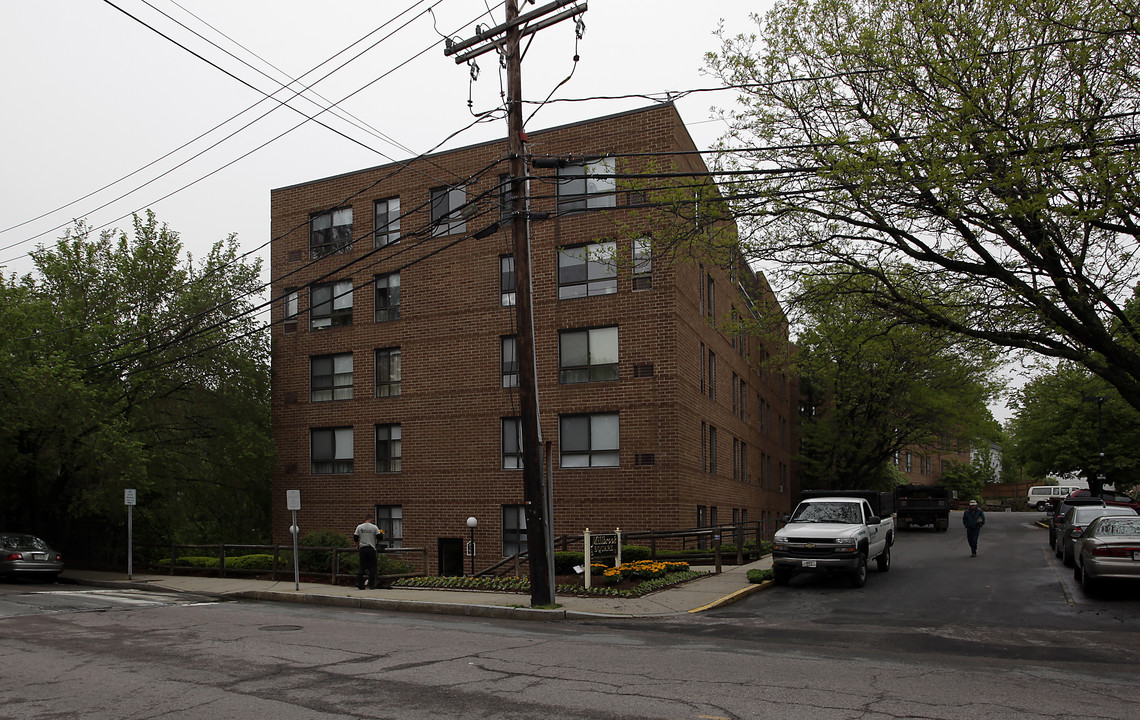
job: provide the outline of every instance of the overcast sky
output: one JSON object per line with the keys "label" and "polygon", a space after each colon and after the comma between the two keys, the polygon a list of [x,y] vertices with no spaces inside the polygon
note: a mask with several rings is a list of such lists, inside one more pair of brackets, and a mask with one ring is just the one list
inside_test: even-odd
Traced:
{"label": "overcast sky", "polygon": [[[0,0],[0,55],[6,111],[0,119],[4,148],[0,218],[0,264],[6,274],[31,270],[27,251],[55,241],[75,218],[86,218],[92,226],[130,228],[130,213],[150,209],[180,235],[187,249],[200,256],[215,242],[235,232],[245,252],[269,242],[269,190],[415,156],[444,142],[443,150],[506,136],[505,121],[482,124],[446,139],[472,122],[468,97],[479,112],[499,104],[500,74],[494,54],[479,57],[480,78],[471,85],[468,68],[443,55],[443,35],[460,39],[474,35],[476,25],[502,22],[502,6],[493,0],[329,0],[322,3],[281,0]],[[573,69],[573,77],[553,94],[554,100],[674,92],[717,85],[701,73],[704,53],[719,47],[713,33],[721,19],[736,33],[753,30],[748,13],[767,9],[770,0],[589,0],[584,38],[575,42],[575,24],[569,20],[536,34],[523,62],[523,93],[526,100],[544,100]],[[531,131],[647,105],[649,99],[546,103],[526,124]],[[710,106],[730,106],[731,93],[690,94],[676,103],[699,147],[707,148],[726,128],[710,118]],[[304,119],[319,108],[298,98],[288,102],[304,116],[264,97],[280,87],[263,75],[299,77],[344,114],[323,113],[319,119],[344,135]],[[352,46],[350,50],[311,73],[316,66]],[[249,63],[250,67],[214,46],[211,41]],[[268,272],[268,250],[259,251]]]}

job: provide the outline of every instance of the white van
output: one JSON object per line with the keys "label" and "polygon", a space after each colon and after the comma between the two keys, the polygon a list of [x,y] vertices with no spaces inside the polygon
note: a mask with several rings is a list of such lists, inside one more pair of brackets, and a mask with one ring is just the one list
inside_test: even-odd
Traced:
{"label": "white van", "polygon": [[1043,512],[1048,506],[1048,499],[1051,497],[1064,497],[1076,490],[1087,489],[1087,482],[1082,482],[1078,484],[1060,485],[1034,486],[1029,488],[1027,498],[1027,503],[1030,507]]}

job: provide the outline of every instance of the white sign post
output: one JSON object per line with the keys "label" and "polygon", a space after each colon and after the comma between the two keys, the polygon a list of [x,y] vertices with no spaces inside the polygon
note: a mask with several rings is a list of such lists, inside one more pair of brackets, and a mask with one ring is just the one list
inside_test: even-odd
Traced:
{"label": "white sign post", "polygon": [[128,511],[128,545],[127,568],[128,580],[133,579],[133,508],[136,504],[136,489],[125,489],[124,494],[124,501]]}
{"label": "white sign post", "polygon": [[299,592],[299,572],[298,539],[299,529],[297,525],[297,511],[301,508],[299,490],[287,490],[287,509],[292,512],[292,524],[290,529],[293,539],[293,556],[295,580],[295,590]]}

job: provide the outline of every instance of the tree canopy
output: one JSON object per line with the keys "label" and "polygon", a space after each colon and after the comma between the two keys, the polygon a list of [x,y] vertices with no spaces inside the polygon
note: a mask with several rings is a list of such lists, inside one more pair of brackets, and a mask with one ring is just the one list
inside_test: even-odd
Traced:
{"label": "tree canopy", "polygon": [[110,547],[126,548],[117,531],[125,522],[123,489],[137,489],[136,530],[140,543],[254,541],[268,537],[269,471],[273,455],[269,426],[269,369],[267,335],[249,313],[260,290],[260,262],[244,260],[233,237],[215,244],[203,261],[183,260],[179,236],[150,215],[134,218],[133,233],[105,231],[95,236],[80,222],[52,247],[33,251],[34,272],[22,277],[0,278],[0,462],[5,478],[0,490],[0,520],[5,528],[41,533],[63,549],[78,548],[95,558]]}
{"label": "tree canopy", "polygon": [[788,285],[792,302],[814,289],[804,278],[873,277],[866,292],[883,316],[1080,364],[1115,388],[1126,402],[1140,409],[1140,333],[1124,306],[1140,280],[1137,117],[1140,110],[1140,10],[1133,0],[1106,3],[1087,0],[779,0],[752,35],[721,33],[721,48],[707,57],[708,70],[739,92],[739,104],[726,115],[732,129],[723,142],[726,195],[743,226],[745,249],[753,260],[767,261]]}
{"label": "tree canopy", "polygon": [[992,436],[997,426],[985,405],[995,389],[989,378],[998,358],[991,346],[944,331],[884,321],[871,308],[865,291],[869,280],[863,278],[852,288],[850,283],[838,287],[828,279],[812,282],[811,302],[805,309],[810,327],[799,338],[798,368],[807,405],[802,421],[802,486],[838,489],[889,489],[904,479],[891,462],[902,452],[911,450],[927,455],[956,453]]}
{"label": "tree canopy", "polygon": [[1060,365],[1051,372],[1040,375],[1025,385],[1015,396],[1017,411],[1009,425],[1014,441],[1014,452],[1030,478],[1043,478],[1049,475],[1085,475],[1092,486],[1102,467],[1100,452],[1104,451],[1103,470],[1107,481],[1122,492],[1128,492],[1140,482],[1140,412],[1122,400],[1114,388],[1082,367],[1070,363]]}

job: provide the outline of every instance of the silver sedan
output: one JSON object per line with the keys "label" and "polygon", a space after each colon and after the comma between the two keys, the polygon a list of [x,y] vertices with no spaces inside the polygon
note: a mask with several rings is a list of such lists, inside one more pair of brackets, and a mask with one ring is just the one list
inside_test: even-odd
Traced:
{"label": "silver sedan", "polygon": [[1102,516],[1091,522],[1076,545],[1074,575],[1086,593],[1090,592],[1104,579],[1140,579],[1140,516]]}
{"label": "silver sedan", "polygon": [[51,582],[64,570],[63,555],[50,547],[44,540],[29,534],[5,533],[0,535],[0,576],[7,577],[17,576],[34,577]]}

